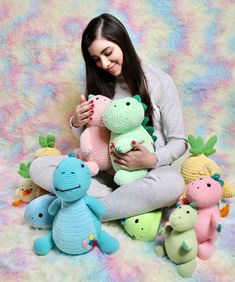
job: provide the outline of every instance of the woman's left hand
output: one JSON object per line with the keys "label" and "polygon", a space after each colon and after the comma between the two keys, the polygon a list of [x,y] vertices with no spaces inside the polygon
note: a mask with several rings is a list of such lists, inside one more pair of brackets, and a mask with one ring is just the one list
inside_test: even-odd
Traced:
{"label": "woman's left hand", "polygon": [[155,153],[153,153],[149,152],[147,148],[143,145],[140,144],[135,141],[133,143],[132,141],[133,148],[134,149],[124,154],[118,153],[113,148],[112,152],[112,156],[113,156],[115,160],[113,161],[120,165],[123,169],[130,170],[140,169],[145,168],[155,168],[155,167],[157,163],[157,157]]}

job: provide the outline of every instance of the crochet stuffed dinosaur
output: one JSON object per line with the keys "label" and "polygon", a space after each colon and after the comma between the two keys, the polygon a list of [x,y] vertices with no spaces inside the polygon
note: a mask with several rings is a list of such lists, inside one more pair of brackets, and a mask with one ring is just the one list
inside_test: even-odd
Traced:
{"label": "crochet stuffed dinosaur", "polygon": [[195,230],[197,238],[199,244],[198,253],[198,257],[202,259],[208,259],[212,254],[215,248],[215,242],[218,232],[221,232],[222,227],[221,223],[221,219],[219,211],[217,204],[220,200],[222,196],[222,190],[223,182],[220,178],[220,174],[216,174],[210,177],[204,177],[189,183],[187,187],[186,197],[186,201],[190,203],[194,202],[196,205],[198,213],[197,221],[195,226]]}
{"label": "crochet stuffed dinosaur", "polygon": [[179,205],[174,212],[170,214],[169,221],[170,225],[167,225],[161,230],[159,235],[165,237],[164,245],[159,245],[155,248],[155,252],[160,256],[164,256],[167,255],[172,261],[176,263],[178,268],[178,272],[182,277],[186,277],[191,275],[196,267],[196,260],[198,248],[198,244],[196,236],[194,229],[197,219],[197,212],[194,208],[193,204],[189,205]]}
{"label": "crochet stuffed dinosaur", "polygon": [[[183,163],[181,167],[181,174],[183,175],[186,185],[193,181],[202,177],[211,176],[215,174],[221,174],[221,169],[216,162],[209,157],[216,152],[215,146],[217,141],[217,136],[214,135],[209,138],[206,143],[201,136],[195,137],[189,134],[188,139],[191,148],[188,150],[191,154]],[[235,190],[229,182],[224,181],[224,184],[222,189],[223,193],[223,198],[230,198],[235,196]],[[229,212],[229,204],[225,204],[227,205],[219,211],[222,217],[227,216]],[[183,196],[185,198],[185,192]]]}
{"label": "crochet stuffed dinosaur", "polygon": [[89,96],[89,102],[94,104],[94,113],[92,116],[92,120],[89,121],[86,128],[83,132],[80,137],[80,148],[74,151],[77,156],[82,160],[85,161],[91,172],[92,176],[94,176],[100,171],[107,171],[112,167],[109,155],[109,151],[108,147],[110,135],[110,131],[105,127],[102,120],[101,115],[104,109],[111,101],[110,99],[102,95],[97,95],[95,96],[91,94]]}
{"label": "crochet stuffed dinosaur", "polygon": [[70,154],[68,158],[63,159],[59,164],[56,169],[53,176],[54,192],[57,197],[52,203],[48,210],[51,215],[55,215],[52,230],[44,237],[35,240],[34,245],[34,252],[39,255],[45,255],[55,246],[60,250],[65,253],[73,255],[77,255],[85,253],[92,249],[93,246],[98,245],[103,253],[111,254],[119,249],[119,242],[103,230],[101,228],[101,223],[99,219],[105,214],[105,208],[103,204],[95,198],[91,197],[86,194],[91,182],[91,175],[89,169],[85,163],[79,159],[74,157],[74,154]]}
{"label": "crochet stuffed dinosaur", "polygon": [[126,153],[133,149],[133,145],[135,141],[145,146],[150,152],[154,152],[154,142],[157,138],[155,136],[151,137],[150,133],[153,134],[153,127],[146,127],[146,130],[143,125],[147,124],[148,120],[145,116],[145,105],[141,103],[140,96],[137,95],[133,97],[124,98],[112,101],[104,110],[102,116],[103,121],[105,125],[111,132],[110,143],[109,141],[110,149],[112,166],[116,172],[114,178],[114,182],[119,185],[122,185],[143,178],[147,174],[148,170],[146,169],[138,169],[130,171],[123,169],[119,164],[115,163],[115,159],[112,155],[112,151],[114,150],[119,153]]}

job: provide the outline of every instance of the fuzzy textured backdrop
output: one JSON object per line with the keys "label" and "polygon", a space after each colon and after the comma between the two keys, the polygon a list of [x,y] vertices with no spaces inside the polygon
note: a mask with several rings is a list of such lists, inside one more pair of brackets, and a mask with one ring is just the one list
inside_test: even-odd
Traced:
{"label": "fuzzy textured backdrop", "polygon": [[[84,90],[84,67],[80,49],[81,33],[90,19],[104,12],[112,13],[126,25],[138,53],[142,59],[157,65],[171,74],[179,90],[185,117],[187,134],[201,135],[206,139],[213,134],[218,135],[217,152],[213,157],[223,169],[223,177],[235,186],[234,168],[235,164],[235,5],[234,0],[170,0],[103,0],[97,1],[83,0],[24,0],[20,1],[8,0],[0,0],[0,161],[1,175],[0,198],[0,281],[159,281],[184,281],[176,272],[175,265],[166,259],[157,257],[154,253],[154,243],[145,243],[134,241],[127,237],[116,223],[107,224],[103,227],[120,240],[121,248],[117,253],[110,256],[102,255],[96,247],[92,252],[82,256],[68,256],[54,250],[44,257],[38,257],[32,253],[33,240],[46,232],[32,229],[24,223],[23,216],[25,206],[15,207],[11,205],[15,190],[21,180],[17,173],[19,163],[32,160],[34,151],[38,148],[38,136],[51,133],[57,137],[57,146],[64,154],[78,146],[68,126],[68,119],[79,100],[79,96]],[[222,281],[227,282],[235,280],[235,213],[234,200],[231,200],[231,214],[223,220],[223,229],[217,241],[217,248],[212,258],[207,261],[198,260],[198,266],[192,277],[185,281]]]}

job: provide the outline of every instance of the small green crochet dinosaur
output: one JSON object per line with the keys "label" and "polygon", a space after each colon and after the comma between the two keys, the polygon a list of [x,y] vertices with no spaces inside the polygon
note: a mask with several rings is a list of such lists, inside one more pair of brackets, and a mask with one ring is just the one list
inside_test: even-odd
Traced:
{"label": "small green crochet dinosaur", "polygon": [[196,235],[194,229],[194,227],[197,221],[197,212],[195,208],[195,203],[192,203],[188,205],[178,205],[174,212],[172,212],[169,218],[169,225],[167,225],[160,230],[159,234],[165,238],[164,245],[156,245],[155,251],[159,256],[163,256],[168,255],[169,259],[177,264],[178,272],[182,277],[187,277],[191,276],[196,267],[196,260],[198,249],[198,244]]}
{"label": "small green crochet dinosaur", "polygon": [[[141,97],[137,95],[133,97],[124,98],[112,101],[105,109],[102,115],[102,118],[105,125],[111,132],[110,143],[110,149],[114,150],[118,153],[126,153],[133,149],[133,140],[145,146],[150,152],[154,152],[154,143],[156,140],[156,136],[153,136],[153,128],[146,126],[148,119],[145,115],[146,105],[141,102]],[[138,169],[129,171],[124,169],[118,164],[114,162],[115,158],[111,155],[111,159],[112,165],[116,173],[114,177],[114,182],[119,185],[122,185],[131,182],[135,181],[142,178],[147,174],[148,170],[146,169]]]}

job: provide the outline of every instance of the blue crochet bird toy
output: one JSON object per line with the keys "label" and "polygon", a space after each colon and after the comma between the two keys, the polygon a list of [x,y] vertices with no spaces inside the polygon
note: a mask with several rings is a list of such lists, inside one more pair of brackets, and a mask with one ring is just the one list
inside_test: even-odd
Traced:
{"label": "blue crochet bird toy", "polygon": [[119,249],[119,243],[116,238],[111,237],[108,233],[101,229],[101,223],[99,219],[105,214],[105,207],[100,201],[86,194],[91,182],[91,175],[89,169],[85,163],[79,159],[74,157],[74,154],[69,154],[68,158],[63,159],[59,164],[56,169],[53,176],[54,192],[57,197],[49,207],[48,211],[51,215],[55,215],[52,230],[45,236],[34,241],[34,252],[38,255],[45,255],[55,246],[60,250],[65,253],[73,255],[77,255],[85,253],[89,251],[97,244],[102,252],[107,254],[111,254]]}

